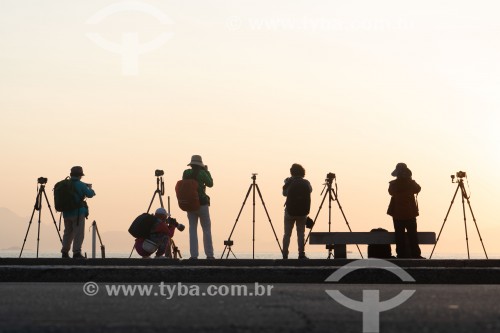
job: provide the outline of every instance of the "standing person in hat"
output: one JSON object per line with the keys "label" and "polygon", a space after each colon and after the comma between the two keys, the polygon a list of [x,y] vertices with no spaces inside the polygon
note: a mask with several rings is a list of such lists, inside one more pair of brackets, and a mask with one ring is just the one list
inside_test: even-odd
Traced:
{"label": "standing person in hat", "polygon": [[[408,258],[423,259],[418,243],[416,218],[419,214],[418,207],[415,196],[420,192],[421,188],[412,178],[412,173],[405,163],[398,163],[391,175],[397,179],[390,181],[388,190],[391,197],[390,203],[387,212],[387,214],[393,217],[393,222],[395,231],[396,243],[397,258]],[[406,244],[406,235],[408,240],[409,244]]]}
{"label": "standing person in hat", "polygon": [[64,223],[64,233],[62,241],[62,258],[69,258],[69,251],[73,242],[73,258],[78,259],[85,258],[81,253],[81,248],[83,243],[85,231],[85,220],[89,213],[87,203],[83,200],[86,198],[92,198],[95,194],[91,184],[82,183],[81,179],[84,174],[81,166],[75,166],[71,168],[70,175],[74,188],[74,196],[75,201],[80,203],[80,207],[69,211],[63,211]]}
{"label": "standing person in hat", "polygon": [[167,220],[168,216],[167,211],[161,207],[155,211],[156,222],[152,228],[149,236],[147,239],[143,238],[136,238],[134,246],[138,254],[145,258],[149,258],[155,251],[156,253],[155,258],[167,258],[166,256],[170,240],[174,235],[176,226],[172,224],[167,224]]}
{"label": "standing person in hat", "polygon": [[214,253],[211,232],[211,223],[209,211],[210,200],[205,191],[207,187],[211,188],[213,185],[213,180],[207,166],[203,163],[201,155],[193,155],[188,166],[191,166],[191,169],[186,169],[183,173],[182,179],[195,179],[198,183],[198,192],[200,204],[199,210],[195,211],[188,211],[187,214],[189,222],[190,246],[190,251],[191,259],[197,259],[199,254],[197,229],[199,220],[202,228],[204,249],[207,259],[214,259]]}

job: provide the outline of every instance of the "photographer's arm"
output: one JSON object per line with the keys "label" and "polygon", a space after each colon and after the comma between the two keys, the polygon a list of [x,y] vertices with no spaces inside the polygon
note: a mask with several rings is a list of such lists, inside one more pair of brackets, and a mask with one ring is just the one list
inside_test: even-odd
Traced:
{"label": "photographer's arm", "polygon": [[200,172],[201,179],[204,185],[210,188],[213,187],[213,180],[211,175],[209,171],[207,170],[203,170],[203,172]]}

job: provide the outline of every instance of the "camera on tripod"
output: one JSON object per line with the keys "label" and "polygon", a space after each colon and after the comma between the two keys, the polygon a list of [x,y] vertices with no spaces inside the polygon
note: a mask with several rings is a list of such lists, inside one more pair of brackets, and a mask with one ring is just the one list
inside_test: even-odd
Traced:
{"label": "camera on tripod", "polygon": [[326,181],[330,183],[336,178],[336,175],[333,173],[329,172],[326,177],[325,181]]}
{"label": "camera on tripod", "polygon": [[177,222],[175,218],[168,217],[167,222],[170,226],[171,225],[175,226],[178,230],[182,232],[185,228],[186,227],[182,224]]}
{"label": "camera on tripod", "polygon": [[155,169],[155,175],[156,177],[160,177],[164,175],[164,171],[162,170],[157,169],[156,171]]}
{"label": "camera on tripod", "polygon": [[451,175],[452,182],[454,183],[455,177],[461,180],[462,179],[465,177],[466,179],[467,175],[466,173],[467,172],[460,171],[456,172],[456,175]]}
{"label": "camera on tripod", "polygon": [[48,180],[48,179],[44,177],[40,177],[37,179],[39,185],[40,184],[46,184]]}

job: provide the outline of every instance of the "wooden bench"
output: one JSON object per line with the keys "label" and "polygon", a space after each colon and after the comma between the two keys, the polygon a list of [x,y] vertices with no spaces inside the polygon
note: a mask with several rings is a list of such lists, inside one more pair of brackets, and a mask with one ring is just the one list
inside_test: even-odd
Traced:
{"label": "wooden bench", "polygon": [[[395,232],[311,232],[310,237],[309,244],[314,245],[322,244],[328,247],[333,244],[334,256],[336,258],[347,258],[346,244],[395,244]],[[436,244],[436,234],[433,232],[418,232],[418,240],[419,244]]]}

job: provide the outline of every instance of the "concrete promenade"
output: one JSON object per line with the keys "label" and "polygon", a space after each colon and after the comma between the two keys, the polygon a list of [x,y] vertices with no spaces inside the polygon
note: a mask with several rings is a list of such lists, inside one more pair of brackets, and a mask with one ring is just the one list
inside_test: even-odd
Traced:
{"label": "concrete promenade", "polygon": [[402,282],[394,273],[381,267],[355,270],[347,274],[337,282],[324,282],[327,277],[355,260],[217,260],[97,259],[78,260],[68,259],[34,259],[0,258],[0,315],[1,321],[0,332],[12,333],[49,332],[125,332],[129,333],[164,332],[343,332],[364,332],[364,316],[361,311],[348,308],[333,299],[328,292],[334,290],[355,301],[365,304],[365,292],[378,295],[377,302],[393,301],[404,291],[413,291],[411,297],[394,307],[378,312],[378,332],[443,332],[447,333],[500,332],[500,260],[390,260],[415,279],[415,283]]}
{"label": "concrete promenade", "polygon": [[348,285],[306,284],[274,284],[271,295],[253,297],[225,296],[201,296],[177,295],[171,298],[160,296],[138,296],[110,295],[106,293],[106,284],[100,283],[99,294],[90,297],[82,291],[83,283],[0,283],[0,293],[3,297],[0,303],[1,333],[8,333],[81,333],[99,333],[196,332],[265,333],[286,332],[309,333],[322,332],[363,333],[363,316],[361,312],[346,308],[327,295],[326,289],[337,289],[349,298],[361,300],[363,290],[380,290],[380,300],[388,300],[395,297],[403,289],[416,289],[413,296],[401,305],[379,314],[379,333],[473,333],[500,333],[500,285],[372,285],[352,284]]}
{"label": "concrete promenade", "polygon": [[[356,260],[347,259],[273,260],[252,259],[203,260],[135,259],[92,259],[82,260],[66,259],[0,258],[0,282],[83,282],[87,281],[104,282],[162,282],[215,283],[251,283],[256,282],[279,283],[323,283],[325,279],[338,269]],[[400,260],[394,259],[389,261],[400,267],[414,278],[417,284],[500,284],[500,260]],[[341,283],[401,283],[400,279],[392,273],[382,269],[371,268],[354,271],[342,278]]]}

